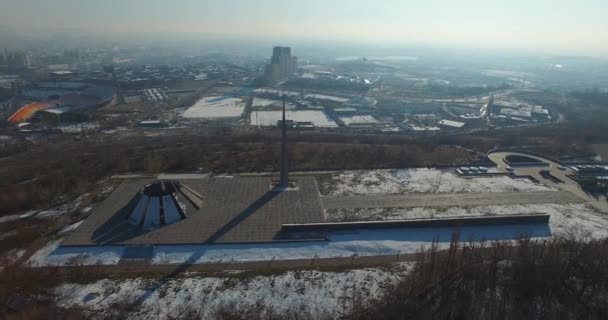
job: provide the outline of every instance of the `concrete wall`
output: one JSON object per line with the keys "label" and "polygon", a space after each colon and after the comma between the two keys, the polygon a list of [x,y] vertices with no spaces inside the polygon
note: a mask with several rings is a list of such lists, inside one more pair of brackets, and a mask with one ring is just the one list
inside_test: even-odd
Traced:
{"label": "concrete wall", "polygon": [[472,217],[460,218],[436,219],[397,220],[387,221],[375,221],[353,222],[331,223],[293,224],[284,224],[280,232],[304,232],[323,231],[340,230],[377,228],[404,228],[402,227],[417,228],[450,227],[503,225],[516,224],[547,224],[551,215],[545,214],[537,214],[535,215],[519,215],[497,216]]}

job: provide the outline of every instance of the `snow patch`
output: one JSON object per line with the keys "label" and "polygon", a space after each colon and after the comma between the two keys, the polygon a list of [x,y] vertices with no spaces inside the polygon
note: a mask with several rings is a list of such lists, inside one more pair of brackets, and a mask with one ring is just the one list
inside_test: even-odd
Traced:
{"label": "snow patch", "polygon": [[[324,111],[314,110],[299,110],[297,111],[286,111],[286,119],[297,122],[312,122],[317,127],[339,127]],[[254,126],[277,126],[277,122],[282,119],[282,111],[253,111],[250,115],[250,124]]]}
{"label": "snow patch", "polygon": [[66,213],[67,211],[64,209],[58,208],[54,208],[56,209],[51,209],[42,211],[38,213],[35,217],[37,219],[47,219],[57,217]]}
{"label": "snow patch", "polygon": [[370,115],[354,115],[352,116],[339,116],[339,118],[346,126],[355,125],[368,124],[372,124],[379,123],[379,121],[372,116]]}
{"label": "snow patch", "polygon": [[463,178],[451,172],[434,169],[401,169],[396,170],[347,171],[335,174],[328,180],[321,181],[320,186],[323,195],[332,196],[365,195],[400,194],[411,193],[454,193],[473,192],[477,193],[498,192],[556,191],[556,189],[535,183],[525,178],[515,179],[505,176]]}
{"label": "snow patch", "polygon": [[63,228],[59,231],[59,234],[64,234],[72,231],[79,227],[84,221],[85,220],[81,220],[81,221],[68,225]]}
{"label": "snow patch", "polygon": [[58,126],[57,129],[64,133],[81,133],[87,131],[92,131],[97,129],[101,126],[97,123],[80,123],[82,124],[64,125]]}
{"label": "snow patch", "polygon": [[117,316],[115,305],[138,305],[135,309],[128,314],[128,319],[165,319],[190,318],[217,319],[221,311],[257,310],[261,314],[277,314],[289,318],[302,318],[315,319],[336,317],[337,311],[351,308],[355,302],[364,304],[368,299],[380,297],[384,288],[396,284],[412,265],[399,269],[384,269],[378,268],[347,271],[343,272],[293,271],[278,275],[258,276],[250,278],[212,277],[180,278],[157,282],[144,279],[114,280],[103,280],[89,284],[64,284],[54,289],[58,306],[82,308],[102,318]]}
{"label": "snow patch", "polygon": [[73,265],[112,265],[118,263],[124,251],[123,247],[100,246],[98,247],[88,247],[85,249],[78,247],[59,247],[62,239],[58,239],[50,242],[44,247],[35,253],[28,261],[32,267],[54,266]]}
{"label": "snow patch", "polygon": [[219,97],[205,97],[200,100],[182,114],[182,117],[187,118],[219,119],[224,118],[239,118],[243,112],[245,107],[245,103],[241,98]]}
{"label": "snow patch", "polygon": [[21,214],[12,215],[4,216],[0,217],[0,223],[4,223],[13,221],[25,219],[33,216],[37,214],[39,212],[37,211],[28,211],[28,212]]}

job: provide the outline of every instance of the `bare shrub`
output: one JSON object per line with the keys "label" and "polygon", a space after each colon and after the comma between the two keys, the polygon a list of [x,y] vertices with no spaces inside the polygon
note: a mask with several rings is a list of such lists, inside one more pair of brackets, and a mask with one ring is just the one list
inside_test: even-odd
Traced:
{"label": "bare shrub", "polygon": [[606,274],[608,267],[608,240],[588,240],[561,239],[537,241],[522,239],[516,245],[500,242],[461,245],[456,236],[449,250],[440,252],[435,244],[429,251],[419,253],[416,266],[399,284],[387,290],[384,296],[365,307],[356,308],[345,318],[350,319],[605,319],[608,314],[608,306],[604,303],[608,293],[608,278]]}

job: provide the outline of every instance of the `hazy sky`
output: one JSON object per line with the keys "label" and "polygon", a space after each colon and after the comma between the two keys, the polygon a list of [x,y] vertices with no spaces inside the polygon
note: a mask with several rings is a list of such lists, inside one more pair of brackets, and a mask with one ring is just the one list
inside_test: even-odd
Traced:
{"label": "hazy sky", "polygon": [[494,49],[507,48],[541,51],[559,50],[559,53],[572,53],[594,55],[608,54],[608,0],[233,0],[0,0],[0,25],[66,28],[101,31],[180,31],[297,38],[340,40],[351,42],[374,42],[390,44],[421,44],[471,46],[476,48],[487,47]]}

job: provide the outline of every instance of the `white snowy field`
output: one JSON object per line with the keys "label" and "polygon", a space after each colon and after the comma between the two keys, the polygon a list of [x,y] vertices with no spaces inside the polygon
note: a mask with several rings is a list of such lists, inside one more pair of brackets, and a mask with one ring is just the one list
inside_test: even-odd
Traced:
{"label": "white snowy field", "polygon": [[433,169],[401,169],[395,170],[347,171],[334,174],[328,179],[319,179],[320,188],[323,195],[330,196],[400,194],[409,193],[454,193],[473,192],[477,193],[498,192],[556,191],[556,189],[535,183],[525,178],[515,179],[505,176],[463,178],[451,172]]}
{"label": "white snowy field", "polygon": [[118,263],[124,251],[123,247],[100,246],[98,247],[60,247],[60,243],[62,239],[57,239],[50,242],[29,258],[28,264],[33,267],[53,266],[76,265],[113,265]]}
{"label": "white snowy field", "polygon": [[245,102],[239,98],[226,98],[215,96],[211,97],[205,97],[201,99],[183,113],[181,117],[188,118],[214,119],[229,118],[237,118],[241,116],[245,107]]}
{"label": "white snowy field", "polygon": [[370,115],[355,115],[353,116],[339,116],[339,119],[347,126],[359,124],[371,124],[380,123],[377,119]]}
{"label": "white snowy field", "polygon": [[581,204],[526,204],[524,205],[495,205],[439,208],[435,207],[403,208],[338,209],[328,210],[326,214],[329,221],[355,221],[388,220],[443,218],[469,216],[487,216],[529,214],[550,214],[549,225],[552,235],[565,237],[572,236],[580,236],[600,239],[608,237],[608,215],[602,214],[589,205]]}
{"label": "white snowy field", "polygon": [[[317,127],[335,127],[339,126],[323,111],[313,110],[300,110],[296,111],[286,111],[286,119],[298,122],[312,122]],[[282,119],[282,111],[252,111],[250,117],[250,124],[254,126],[276,126],[278,121]]]}
{"label": "white snowy field", "polygon": [[164,280],[137,279],[117,280],[106,279],[88,284],[67,283],[54,288],[57,304],[62,307],[83,309],[92,318],[113,318],[126,309],[117,310],[116,306],[137,306],[129,309],[129,313],[119,315],[131,319],[174,319],[185,318],[218,319],[226,311],[246,314],[247,309],[258,315],[279,315],[285,318],[311,319],[334,318],[341,312],[347,311],[356,303],[366,303],[368,299],[380,297],[384,288],[396,284],[412,265],[405,264],[389,269],[380,268],[352,270],[342,272],[292,271],[283,274],[249,277],[193,277]]}
{"label": "white snowy field", "polygon": [[286,91],[282,90],[272,89],[259,88],[259,89],[252,90],[254,94],[269,94],[279,96],[279,97],[284,95],[293,97],[301,95],[299,94],[301,93],[290,91]]}
{"label": "white snowy field", "polygon": [[347,102],[350,100],[348,98],[344,98],[340,97],[326,95],[320,94],[307,94],[303,97],[309,99],[323,100],[328,101],[342,103]]}
{"label": "white snowy field", "polygon": [[[282,107],[283,102],[280,100],[275,100],[262,98],[254,97],[252,103],[252,108],[254,109],[258,108],[265,109],[281,109]],[[286,109],[288,110],[296,108],[293,104],[286,102]]]}

